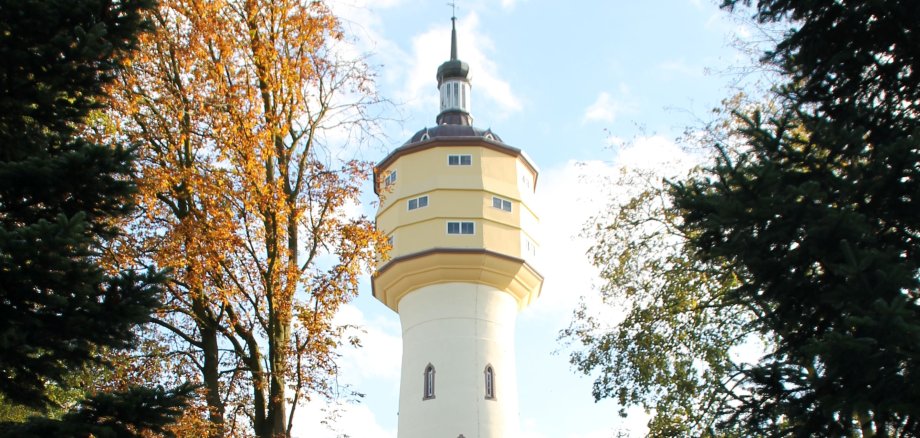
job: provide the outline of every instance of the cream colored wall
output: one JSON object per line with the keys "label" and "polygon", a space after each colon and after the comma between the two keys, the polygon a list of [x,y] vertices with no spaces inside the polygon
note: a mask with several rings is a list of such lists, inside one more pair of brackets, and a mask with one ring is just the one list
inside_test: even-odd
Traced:
{"label": "cream colored wall", "polygon": [[[532,187],[522,187],[521,180],[525,172],[532,182],[537,177],[523,162],[522,158],[483,147],[457,147],[453,146],[427,149],[401,156],[386,168],[379,170],[382,176],[392,170],[397,170],[397,182],[388,188],[381,189],[381,201],[377,216],[377,227],[395,240],[390,255],[391,259],[434,248],[482,248],[523,259],[521,248],[522,233],[536,243],[536,233],[531,230],[539,221],[531,207],[533,200]],[[476,235],[447,235],[447,220],[469,220],[476,223]],[[448,155],[467,154],[472,156],[472,166],[448,166]],[[493,195],[512,201],[512,211],[508,212],[491,207]],[[408,200],[427,194],[429,206],[408,211]]]}
{"label": "cream colored wall", "polygon": [[[399,410],[398,438],[453,438],[462,434],[467,438],[517,438],[519,420],[514,345],[514,328],[518,304],[511,295],[492,287],[471,283],[444,283],[420,288],[410,293],[400,301],[399,311],[403,332],[403,350]],[[429,363],[435,367],[435,398],[423,401],[423,372]],[[495,400],[485,399],[484,369],[490,363],[495,371]]]}

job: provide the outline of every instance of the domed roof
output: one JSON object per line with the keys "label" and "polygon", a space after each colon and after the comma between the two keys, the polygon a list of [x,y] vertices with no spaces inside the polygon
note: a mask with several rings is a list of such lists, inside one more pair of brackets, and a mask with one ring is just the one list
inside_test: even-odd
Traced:
{"label": "domed roof", "polygon": [[468,79],[470,67],[466,62],[455,59],[452,59],[441,64],[438,69],[436,77],[438,82],[438,86],[440,87],[444,80],[450,78],[455,78]]}
{"label": "domed roof", "polygon": [[503,143],[502,139],[496,134],[489,129],[484,130],[470,125],[452,124],[444,124],[437,126],[423,129],[415,133],[404,145],[409,145],[433,139],[444,138],[473,137],[477,137],[499,143]]}

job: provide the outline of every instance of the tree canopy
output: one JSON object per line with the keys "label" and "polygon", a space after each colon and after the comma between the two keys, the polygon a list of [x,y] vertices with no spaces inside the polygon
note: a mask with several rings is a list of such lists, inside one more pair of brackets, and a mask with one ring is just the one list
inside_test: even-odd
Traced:
{"label": "tree canopy", "polygon": [[[583,303],[560,338],[578,346],[570,355],[570,362],[581,372],[596,376],[593,388],[594,399],[615,398],[622,407],[638,405],[654,413],[649,423],[649,437],[712,436],[723,411],[732,401],[726,390],[737,383],[735,377],[738,367],[731,351],[748,340],[748,323],[754,315],[729,299],[728,292],[736,283],[733,271],[717,264],[703,262],[691,256],[686,237],[679,229],[680,218],[660,172],[624,168],[607,189],[624,200],[614,199],[605,212],[592,219],[584,231],[594,242],[589,251],[593,264],[600,269],[603,311]],[[614,324],[609,318],[613,313],[623,313],[623,319]],[[638,192],[633,196],[620,196],[628,192]]]}
{"label": "tree canopy", "polygon": [[[132,51],[144,26],[143,13],[153,5],[146,0],[18,1],[0,1],[0,177],[0,391],[5,401],[41,410],[51,406],[47,385],[65,385],[69,372],[99,361],[104,350],[132,347],[134,341],[133,328],[147,320],[158,304],[160,275],[150,270],[104,269],[99,259],[106,245],[119,234],[117,221],[130,213],[136,188],[131,180],[133,156],[131,148],[119,143],[100,144],[81,135],[90,112],[99,109],[103,90]],[[42,423],[45,431],[59,430],[54,435],[103,435],[129,429],[136,433],[159,430],[181,411],[182,398],[162,389],[136,389],[125,393],[96,395],[77,410],[56,421]],[[25,437],[24,427],[36,426],[41,419],[2,433]],[[111,417],[129,412],[131,416]]]}
{"label": "tree canopy", "polygon": [[[356,295],[358,283],[386,242],[366,217],[347,214],[347,206],[359,203],[360,185],[371,175],[371,164],[350,158],[348,148],[357,149],[375,123],[367,110],[378,101],[368,66],[335,50],[342,37],[338,20],[322,1],[203,1],[165,0],[151,13],[158,35],[142,39],[140,54],[111,89],[113,110],[109,113],[118,126],[109,135],[128,137],[141,145],[138,173],[142,211],[133,219],[133,232],[118,256],[131,260],[151,259],[160,267],[172,269],[173,277],[166,284],[167,304],[154,320],[159,329],[149,335],[153,346],[146,359],[166,363],[158,367],[203,383],[203,394],[193,402],[208,414],[207,429],[197,429],[204,436],[289,436],[295,409],[309,399],[334,396],[340,389],[336,380],[337,348],[350,341],[332,321],[341,305]],[[200,416],[202,411],[189,411],[189,417]]]}
{"label": "tree canopy", "polygon": [[[751,12],[759,23],[784,22],[788,30],[762,61],[784,75],[769,104],[737,108],[725,121],[728,136],[710,136],[714,160],[689,178],[675,179],[662,196],[650,191],[614,208],[599,224],[592,256],[604,274],[606,298],[629,302],[624,322],[598,333],[596,322],[578,314],[572,331],[587,349],[572,356],[582,371],[601,371],[595,385],[595,397],[617,396],[623,404],[638,404],[669,415],[702,399],[685,396],[715,391],[722,408],[689,419],[712,426],[704,430],[666,429],[656,414],[651,423],[651,435],[836,436],[915,436],[920,434],[920,385],[915,384],[920,353],[920,279],[920,218],[917,204],[920,191],[920,90],[917,67],[920,54],[920,3],[909,1],[861,2],[854,1],[726,0],[722,6],[738,13]],[[723,313],[698,326],[687,323],[708,317],[705,307],[682,307],[686,297],[705,297],[714,290],[725,310],[740,318],[737,332],[762,335],[766,354],[753,364],[725,361],[732,385],[699,379],[719,368],[706,361],[735,346],[724,337],[704,337],[715,327],[726,327]],[[680,280],[684,271],[703,276],[712,269],[733,276],[718,289]],[[718,353],[693,362],[694,352],[682,339],[708,339]],[[669,228],[643,226],[643,221],[668,219],[671,239],[651,239]],[[684,317],[668,311],[689,310]]]}
{"label": "tree canopy", "polygon": [[819,2],[757,1],[756,20],[791,20],[793,26],[765,60],[779,65],[791,81],[777,91],[782,103],[779,111],[739,113],[741,148],[717,143],[718,156],[702,177],[676,184],[673,193],[697,258],[725,262],[738,272],[742,283],[731,292],[734,299],[756,311],[755,328],[773,339],[776,346],[756,365],[746,370],[747,390],[727,424],[741,424],[753,434],[811,436],[912,436],[918,433],[917,415],[920,411],[920,386],[915,383],[920,352],[920,309],[917,302],[920,259],[918,255],[920,160],[917,87],[918,23],[913,18],[920,12],[917,2]]}

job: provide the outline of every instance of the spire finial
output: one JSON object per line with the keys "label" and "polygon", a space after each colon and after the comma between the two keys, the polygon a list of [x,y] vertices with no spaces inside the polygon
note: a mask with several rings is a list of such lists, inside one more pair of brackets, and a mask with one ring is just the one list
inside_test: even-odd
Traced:
{"label": "spire finial", "polygon": [[447,5],[452,7],[452,18],[451,16],[452,23],[451,46],[451,60],[457,60],[457,47],[456,24],[456,1],[452,1],[447,3]]}

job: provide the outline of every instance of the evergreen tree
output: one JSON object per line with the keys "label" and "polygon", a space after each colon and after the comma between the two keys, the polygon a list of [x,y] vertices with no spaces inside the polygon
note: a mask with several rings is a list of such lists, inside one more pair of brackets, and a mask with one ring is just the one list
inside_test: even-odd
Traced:
{"label": "evergreen tree", "polygon": [[[50,381],[62,385],[68,372],[94,361],[104,348],[123,348],[132,345],[132,327],[147,320],[157,304],[159,274],[106,271],[99,266],[99,254],[108,240],[117,235],[116,221],[130,212],[135,187],[130,181],[133,154],[127,147],[96,144],[80,136],[87,116],[97,108],[102,89],[130,53],[144,24],[143,12],[153,6],[149,0],[0,0],[0,131],[0,392],[7,401],[35,408],[46,408],[50,402],[45,390]],[[156,430],[180,409],[181,401],[167,391],[138,389],[124,393],[98,395],[60,420],[75,428],[56,429],[55,436],[125,436],[114,424],[131,431]],[[13,436],[22,436],[24,432],[6,431]],[[129,413],[125,418],[109,417]]]}
{"label": "evergreen tree", "polygon": [[[744,425],[751,435],[838,436],[919,436],[920,404],[920,312],[917,301],[920,290],[920,199],[920,123],[920,63],[920,2],[895,0],[882,2],[765,0],[757,2],[755,18],[761,21],[790,20],[793,27],[765,60],[781,67],[790,77],[789,85],[777,91],[784,101],[780,110],[738,115],[744,127],[736,133],[745,143],[740,150],[717,144],[720,156],[704,176],[674,186],[675,203],[685,219],[683,229],[701,259],[726,261],[741,275],[742,285],[732,291],[732,299],[756,312],[754,327],[775,339],[775,347],[757,365],[745,371],[749,388],[729,422]],[[740,2],[726,1],[729,8]]]}

